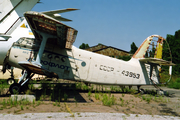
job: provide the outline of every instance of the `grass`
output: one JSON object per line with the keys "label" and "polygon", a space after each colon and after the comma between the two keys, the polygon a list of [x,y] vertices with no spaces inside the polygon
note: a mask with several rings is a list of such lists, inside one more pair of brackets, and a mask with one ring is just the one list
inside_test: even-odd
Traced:
{"label": "grass", "polygon": [[123,99],[120,97],[121,104],[120,105],[122,108],[124,105],[124,99]]}
{"label": "grass", "polygon": [[27,106],[32,104],[32,103],[26,100],[17,101],[17,99],[13,100],[10,98],[8,99],[3,99],[0,103],[1,106],[2,104],[1,109],[2,110],[8,108],[16,107],[20,106],[20,109],[23,110],[24,110],[24,106]]}
{"label": "grass", "polygon": [[169,82],[171,83],[168,83],[168,87],[171,88],[180,89],[180,78],[176,78],[173,82],[173,80]]}
{"label": "grass", "polygon": [[88,97],[90,101],[91,99],[91,94],[92,94],[90,90],[88,93]]}
{"label": "grass", "polygon": [[112,96],[105,94],[104,94],[102,100],[103,105],[107,106],[111,106],[115,104],[115,100],[116,100],[113,94]]}
{"label": "grass", "polygon": [[[124,107],[135,108],[136,106],[130,104],[135,103],[135,100],[131,99],[132,100],[126,100],[126,98],[127,94],[134,94],[136,91],[133,89],[129,89],[127,86],[124,90],[126,93],[122,92],[120,87],[114,86],[109,86],[95,85],[87,86],[83,83],[82,82],[78,82],[75,84],[75,88],[73,89],[74,95],[75,96],[70,96],[69,94],[66,90],[60,89],[63,88],[58,86],[55,84],[42,84],[41,88],[42,88],[41,94],[40,95],[37,102],[34,99],[32,103],[27,101],[16,101],[18,100],[13,101],[12,99],[4,100],[0,101],[0,110],[6,109],[14,107],[18,107],[19,109],[20,110],[29,109],[31,105],[32,106],[35,108],[36,107],[43,103],[43,101],[52,101],[53,106],[62,107],[60,104],[60,102],[66,102],[69,100],[68,97],[71,98],[71,97],[74,98],[74,102],[76,105],[77,107],[78,100],[78,96],[76,99],[76,94],[78,94],[76,90],[88,91],[87,94],[90,100],[90,97],[94,97],[95,99],[100,101],[104,106],[115,107],[112,105],[117,105],[117,110],[119,110],[119,107]],[[141,96],[140,98],[148,103],[148,104],[152,102],[151,101],[159,102],[163,102],[164,103],[170,101],[161,96],[155,96],[155,92],[153,91],[150,92],[153,94],[147,95],[137,95],[136,93],[136,96]],[[120,92],[122,93],[120,97],[118,98],[111,94],[111,92]],[[31,94],[34,89],[35,89],[31,84],[31,89],[27,91],[26,90],[26,94]],[[38,96],[39,93],[34,93]],[[66,107],[67,111],[68,111],[68,106]],[[3,89],[6,87],[2,86]],[[95,87],[99,89],[94,89]]]}
{"label": "grass", "polygon": [[64,101],[67,101],[68,96],[65,92],[64,95]]}
{"label": "grass", "polygon": [[179,89],[180,89],[180,75],[172,75],[171,79],[168,83],[169,77],[169,73],[167,72],[169,71],[165,72],[160,75],[160,79],[161,83],[167,83],[164,85],[170,88]]}
{"label": "grass", "polygon": [[2,95],[4,93],[5,89],[10,87],[11,86],[7,84],[7,80],[1,79],[0,82],[0,95]]}
{"label": "grass", "polygon": [[23,106],[21,104],[21,110],[24,110]]}
{"label": "grass", "polygon": [[96,100],[100,100],[100,97],[98,93],[95,93],[95,98]]}

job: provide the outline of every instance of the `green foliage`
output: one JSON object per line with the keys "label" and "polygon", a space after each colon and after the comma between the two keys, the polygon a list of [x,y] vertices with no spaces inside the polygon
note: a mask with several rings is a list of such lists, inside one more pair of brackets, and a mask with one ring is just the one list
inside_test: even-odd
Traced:
{"label": "green foliage", "polygon": [[89,89],[87,85],[85,84],[82,86],[82,90],[88,90]]}
{"label": "green foliage", "polygon": [[88,93],[88,97],[90,97],[92,93],[91,92],[90,90]]}
{"label": "green foliage", "polygon": [[24,109],[22,105],[21,106],[21,110],[23,110]]}
{"label": "green foliage", "polygon": [[168,85],[168,87],[178,89],[180,89],[180,78],[178,78],[174,81],[171,81]]}
{"label": "green foliage", "polygon": [[95,98],[96,100],[100,100],[100,97],[98,93],[95,93]]}
{"label": "green foliage", "polygon": [[150,49],[149,56],[150,57],[154,57],[156,49],[154,48],[153,47],[151,51]]}
{"label": "green foliage", "polygon": [[89,48],[89,45],[84,43],[82,43],[79,47],[80,49],[84,49]]}
{"label": "green foliage", "polygon": [[136,46],[134,42],[132,42],[131,47],[130,53],[133,54],[137,51],[138,47]]}
{"label": "green foliage", "polygon": [[142,99],[146,101],[147,101],[148,105],[152,99],[151,95],[146,95],[148,96],[142,96]]}
{"label": "green foliage", "polygon": [[166,40],[168,44],[163,44],[163,59],[170,61],[171,61],[169,49],[169,46],[171,51],[172,57],[172,62],[176,64],[176,66],[173,66],[173,74],[178,75],[180,72],[180,63],[179,65],[180,61],[180,54],[179,50],[180,52],[180,46],[179,48],[180,42],[180,30],[179,30],[175,32],[175,35],[170,35],[168,34],[166,38]]}
{"label": "green foliage", "polygon": [[67,101],[68,97],[68,96],[65,92],[64,94],[64,101]]}
{"label": "green foliage", "polygon": [[1,79],[0,82],[0,95],[2,95],[4,93],[5,89],[10,87],[11,86],[7,84],[7,80],[3,79]]}
{"label": "green foliage", "polygon": [[82,83],[81,82],[77,82],[76,85],[76,89],[81,89],[82,85]]}
{"label": "green foliage", "polygon": [[121,59],[125,61],[128,61],[132,58],[129,56],[119,56],[118,59]]}
{"label": "green foliage", "polygon": [[121,104],[119,105],[123,107],[124,105],[124,100],[120,97]]}
{"label": "green foliage", "polygon": [[113,94],[112,97],[107,95],[108,94],[104,94],[103,96],[102,103],[103,101],[103,105],[108,106],[114,105],[115,103],[115,99]]}

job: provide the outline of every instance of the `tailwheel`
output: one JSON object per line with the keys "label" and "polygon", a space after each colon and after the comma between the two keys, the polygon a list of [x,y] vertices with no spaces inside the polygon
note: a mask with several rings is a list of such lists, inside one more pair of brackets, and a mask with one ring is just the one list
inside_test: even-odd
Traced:
{"label": "tailwheel", "polygon": [[139,92],[141,95],[145,94],[146,93],[144,89],[140,89]]}
{"label": "tailwheel", "polygon": [[138,93],[143,94],[145,94],[146,93],[144,89],[140,88],[142,86],[137,86],[138,89]]}
{"label": "tailwheel", "polygon": [[16,83],[15,83],[11,84],[11,85],[9,89],[10,93],[13,94],[19,94],[20,92],[20,84]]}

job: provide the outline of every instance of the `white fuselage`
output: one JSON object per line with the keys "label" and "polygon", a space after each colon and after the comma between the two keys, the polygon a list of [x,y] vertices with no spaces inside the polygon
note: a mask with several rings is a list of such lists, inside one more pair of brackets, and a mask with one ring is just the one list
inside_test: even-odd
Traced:
{"label": "white fuselage", "polygon": [[[129,61],[125,61],[95,53],[80,49],[77,48],[73,46],[71,50],[64,49],[58,48],[60,47],[55,44],[47,44],[41,60],[41,65],[50,71],[51,71],[57,74],[60,79],[64,79],[81,81],[89,83],[103,84],[122,85],[143,85],[152,84],[149,74],[150,68],[150,66],[143,63],[140,63],[138,59],[133,58]],[[9,56],[9,64],[16,67],[23,68],[17,63],[21,61],[26,61],[28,60],[30,56],[36,56],[38,49],[34,50],[30,48],[26,47],[13,46],[11,49]],[[152,78],[156,83],[160,83],[158,78],[159,74],[157,67],[156,66],[153,70],[153,74]],[[36,57],[34,57],[35,61]]]}

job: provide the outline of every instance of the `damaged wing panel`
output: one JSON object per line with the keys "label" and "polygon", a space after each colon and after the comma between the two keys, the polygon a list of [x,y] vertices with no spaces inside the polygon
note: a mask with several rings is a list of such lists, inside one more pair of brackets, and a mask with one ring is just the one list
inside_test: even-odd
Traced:
{"label": "damaged wing panel", "polygon": [[64,48],[71,49],[72,45],[74,42],[76,38],[77,34],[78,31],[73,28],[66,25],[51,17],[41,13],[29,11],[30,12],[26,12],[24,15],[29,24],[36,39],[41,40],[42,38],[42,36],[37,32],[35,31],[40,31],[50,35],[57,36],[56,40],[57,40],[58,45],[62,48]]}

